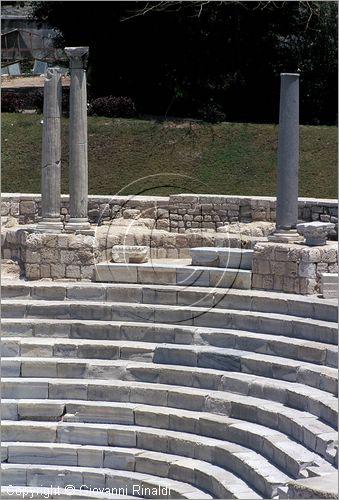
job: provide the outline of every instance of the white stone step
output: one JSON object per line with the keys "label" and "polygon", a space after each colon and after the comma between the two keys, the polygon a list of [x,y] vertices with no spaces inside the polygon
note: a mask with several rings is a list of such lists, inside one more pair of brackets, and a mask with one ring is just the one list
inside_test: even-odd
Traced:
{"label": "white stone step", "polygon": [[[337,439],[337,432],[313,416],[297,410],[279,408],[276,403],[268,403],[263,407],[263,402],[252,397],[239,403],[236,396],[229,400],[230,412],[238,418],[232,418],[200,411],[193,411],[161,406],[147,405],[139,403],[70,400],[28,400],[2,399],[2,419],[7,420],[32,420],[81,422],[149,425],[178,431],[191,432],[201,435],[232,441],[239,439],[238,444],[245,444],[264,455],[273,462],[281,465],[285,453],[277,450],[280,442],[284,444],[290,439],[289,434],[292,438],[324,458],[333,465],[337,458],[336,448],[332,445]],[[227,434],[227,429],[234,424],[246,425],[242,435]],[[301,457],[297,454],[291,462],[293,469],[293,475],[297,469],[295,465]],[[280,439],[269,439],[272,432],[275,436],[280,435]],[[281,414],[278,421],[278,410]],[[262,422],[269,426],[263,426]],[[268,438],[264,437],[268,432]]]}
{"label": "white stone step", "polygon": [[338,473],[333,473],[331,474],[327,474],[322,477],[312,477],[295,481],[291,481],[288,485],[287,498],[300,499],[319,498],[334,499],[338,498]]}
{"label": "white stone step", "polygon": [[[46,378],[26,378],[12,377],[2,378],[2,398],[11,399],[74,399],[100,401],[117,401],[167,406],[176,408],[225,414],[238,418],[244,417],[236,411],[246,412],[252,401],[255,409],[259,404],[264,405],[273,404],[281,419],[285,407],[294,414],[294,410],[304,411],[306,416],[312,415],[319,418],[335,429],[337,428],[337,399],[331,395],[322,391],[295,383],[274,380],[243,373],[229,373],[220,376],[219,383],[220,390],[216,390],[218,386],[211,387],[210,374],[206,377],[191,375],[190,388],[179,385],[187,381],[192,368],[172,370],[171,386],[167,378],[159,377],[147,367],[134,370],[133,380],[106,380]],[[265,424],[265,414],[260,413],[260,417]],[[233,409],[233,401],[235,414],[230,413]],[[184,375],[186,380],[181,380]],[[284,432],[283,428],[278,429]]]}
{"label": "white stone step", "polygon": [[254,290],[232,290],[215,289],[212,294],[209,287],[184,287],[173,285],[164,286],[156,285],[125,284],[122,288],[120,284],[108,283],[103,284],[95,283],[61,282],[20,282],[2,284],[2,298],[21,298],[39,300],[75,300],[142,303],[149,304],[186,305],[224,308],[285,314],[329,321],[337,321],[338,314],[337,301],[333,300],[325,300],[321,298]]}
{"label": "white stone step", "polygon": [[[20,463],[73,466],[100,468],[106,468],[150,474],[167,479],[186,482],[197,488],[205,490],[214,496],[219,498],[229,496],[234,496],[238,492],[247,493],[248,498],[262,498],[243,481],[233,474],[217,466],[212,465],[205,461],[192,458],[186,459],[181,456],[167,453],[151,452],[143,449],[84,445],[59,443],[37,443],[33,442],[27,443],[6,442],[2,444],[2,448],[6,448],[7,463]],[[208,472],[209,482],[205,476]]]}
{"label": "white stone step", "polygon": [[[112,424],[64,423],[51,423],[23,421],[2,421],[2,442],[17,440],[31,442],[65,443],[101,446],[135,447],[151,451],[173,454],[192,459],[206,460],[233,473],[267,498],[274,496],[278,486],[286,484],[290,477],[282,472],[262,456],[246,447],[225,441],[181,432],[137,426],[127,426]],[[321,458],[315,459],[321,462]]]}
{"label": "white stone step", "polygon": [[[24,486],[19,487],[11,485],[0,487],[0,496],[2,500],[12,500],[13,498],[38,499],[42,499],[46,500],[46,495],[48,495],[48,499],[59,500],[69,498],[70,494],[70,489],[60,488],[56,487],[48,490],[34,486],[30,487]],[[136,497],[128,495],[121,496],[121,495],[109,493],[103,493],[98,491],[79,489],[71,489],[72,493],[71,496],[72,500],[84,500],[88,499],[107,500],[128,500],[135,499]],[[137,499],[144,498],[139,496],[138,495]]]}
{"label": "white stone step", "polygon": [[337,382],[337,370],[330,368],[272,356],[231,349],[215,348],[207,346],[176,346],[163,344],[155,346],[153,351],[152,347],[142,346],[132,346],[126,345],[111,351],[114,357],[110,359],[97,359],[96,351],[92,352],[93,358],[88,358],[88,347],[81,349],[79,358],[69,357],[3,357],[1,365],[1,375],[5,377],[37,377],[41,376],[98,378],[105,379],[127,378],[141,368],[151,373],[155,373],[154,368],[161,377],[162,367],[167,371],[176,370],[189,366],[194,368],[193,373],[206,373],[217,377],[226,372],[241,372],[273,379],[295,382],[301,385],[306,385],[336,395],[338,391]]}
{"label": "white stone step", "polygon": [[[108,349],[114,349],[112,343],[125,341],[149,343],[153,344],[163,342],[177,344],[208,345],[219,347],[231,348],[274,355],[318,364],[336,368],[338,364],[338,347],[333,345],[283,336],[241,330],[205,328],[182,326],[133,322],[126,323],[120,322],[99,322],[88,320],[79,321],[59,320],[27,319],[13,320],[5,317],[2,321],[2,343],[1,350],[3,356],[25,355],[31,351],[38,356],[39,352],[56,356],[63,345],[62,351],[64,356],[68,356],[68,345],[74,346],[73,352],[80,343],[89,345],[94,342],[101,346],[106,343]],[[40,343],[40,348],[36,351],[34,346]]]}
{"label": "white stone step", "polygon": [[2,318],[48,318],[61,319],[108,321],[132,321],[152,323],[160,323],[186,325],[214,328],[229,328],[288,336],[338,345],[338,330],[336,324],[329,322],[304,318],[288,315],[259,312],[222,309],[214,308],[207,310],[202,307],[188,307],[138,304],[114,303],[80,302],[74,301],[61,302],[57,301],[37,301],[31,300],[26,302],[13,299],[3,299],[2,304]]}
{"label": "white stone step", "polygon": [[182,286],[200,286],[216,288],[217,287],[243,289],[251,289],[251,271],[243,269],[224,269],[212,267],[190,266],[185,266],[178,264],[160,264],[152,262],[140,264],[122,264],[106,262],[102,262],[95,265],[95,280],[98,282],[123,283],[154,284],[167,285],[174,284]]}
{"label": "white stone step", "polygon": [[192,266],[214,267],[238,269],[244,269],[251,270],[252,266],[253,250],[235,248],[217,247],[197,247],[193,248],[190,248],[190,254],[192,258]]}
{"label": "white stone step", "polygon": [[[295,477],[314,459],[314,455],[281,432],[276,429],[267,428],[259,423],[253,423],[220,415],[214,416],[209,413],[128,403],[60,401],[50,401],[38,400],[34,402],[21,400],[2,400],[2,412],[4,420],[47,420],[68,422],[103,423],[131,425],[135,424],[186,432],[190,432],[198,435],[221,439],[247,446],[264,456],[276,465]],[[331,439],[335,441],[337,437],[336,432],[328,426],[309,416],[306,420],[303,418],[304,427],[299,438],[303,444],[330,462],[334,464],[335,452],[331,444]],[[293,448],[296,452],[292,456],[289,450]]]}
{"label": "white stone step", "polygon": [[[121,488],[120,493],[120,498],[123,498],[125,494],[135,496],[150,496],[149,491],[145,488],[158,488],[158,494],[163,493],[164,497],[174,499],[178,498],[197,499],[203,500],[213,498],[212,496],[192,486],[185,482],[181,482],[169,479],[164,480],[153,475],[136,472],[116,470],[107,468],[97,469],[90,467],[78,467],[49,465],[7,464],[2,464],[2,486],[7,485],[13,485],[36,486],[37,484],[42,487],[59,486],[63,488],[71,484],[76,490],[88,484],[95,488],[108,489],[114,494],[114,488]],[[167,486],[167,493],[160,488]]]}

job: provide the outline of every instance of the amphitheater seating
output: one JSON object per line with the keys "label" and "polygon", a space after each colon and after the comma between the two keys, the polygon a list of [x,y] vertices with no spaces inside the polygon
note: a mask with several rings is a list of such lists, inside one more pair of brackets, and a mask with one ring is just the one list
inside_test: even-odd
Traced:
{"label": "amphitheater seating", "polygon": [[26,486],[29,493],[35,485],[74,486],[74,498],[119,498],[118,488],[126,488],[125,498],[137,497],[153,498],[149,490],[167,486],[168,490],[159,494],[157,498],[288,498],[298,480],[314,477],[323,480],[333,478],[337,465],[337,308],[334,300],[230,288],[181,284],[177,282],[149,284],[137,276],[131,283],[5,282],[2,294],[2,488],[11,485]]}

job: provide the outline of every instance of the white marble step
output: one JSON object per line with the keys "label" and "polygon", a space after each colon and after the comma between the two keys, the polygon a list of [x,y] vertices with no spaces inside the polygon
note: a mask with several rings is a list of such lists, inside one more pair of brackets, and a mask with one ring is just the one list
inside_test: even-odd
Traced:
{"label": "white marble step", "polygon": [[[313,388],[294,383],[274,380],[242,373],[228,373],[220,376],[218,387],[210,382],[211,374],[207,374],[205,378],[199,374],[192,376],[192,368],[173,369],[170,382],[169,375],[159,377],[157,373],[139,367],[133,374],[133,380],[66,379],[45,377],[34,378],[2,377],[2,398],[9,399],[73,399],[99,401],[116,401],[166,406],[183,409],[223,414],[242,419],[247,412],[257,421],[266,424],[266,420],[281,418],[279,430],[294,437],[294,425],[288,419],[289,412],[294,415],[295,410],[301,410],[307,418],[311,415],[319,418],[333,428],[337,429],[337,399],[331,395]],[[266,408],[267,404],[276,409],[276,415],[265,414],[262,408],[258,410],[258,406]],[[253,417],[253,412],[258,411],[258,417]],[[285,422],[289,429],[286,433],[284,429]],[[189,387],[182,386],[188,381]]]}
{"label": "white marble step", "polygon": [[[8,485],[0,488],[0,498],[3,500],[11,500],[16,498],[35,499],[41,499],[46,500],[46,495],[48,495],[48,499],[55,500],[59,500],[69,498],[70,494],[70,488],[52,488],[46,491],[43,486],[39,488],[36,486],[19,486]],[[113,493],[105,493],[97,491],[80,489],[73,488],[72,490],[71,500],[78,500],[94,499],[99,500],[129,500],[137,498],[128,494],[123,496]],[[138,499],[145,498],[138,495]]]}
{"label": "white marble step", "polygon": [[2,298],[21,298],[39,300],[75,300],[141,303],[148,304],[156,304],[215,307],[221,308],[284,314],[336,322],[338,317],[337,300],[326,300],[322,298],[255,290],[216,289],[212,292],[209,287],[194,287],[184,288],[180,286],[172,285],[165,286],[153,285],[123,284],[125,285],[107,283],[103,284],[93,283],[65,282],[15,282],[2,284]]}
{"label": "white marble step", "polygon": [[[277,487],[285,484],[291,477],[281,471],[259,454],[243,446],[225,441],[186,433],[154,428],[135,426],[127,426],[112,424],[95,424],[72,422],[53,423],[24,421],[2,421],[2,442],[18,440],[22,442],[31,442],[62,443],[118,447],[135,447],[145,450],[173,454],[188,458],[206,461],[233,473],[267,498],[271,498],[275,495]],[[328,464],[320,458],[310,454],[315,457],[316,463],[327,468]]]}
{"label": "white marble step", "polygon": [[238,248],[216,247],[197,247],[193,248],[190,248],[190,254],[192,258],[192,266],[215,267],[237,269],[244,269],[251,270],[252,266],[253,250],[242,249]]}
{"label": "white marble step", "polygon": [[2,304],[2,318],[43,318],[106,321],[124,321],[173,324],[214,328],[228,328],[244,330],[288,336],[337,345],[338,339],[338,329],[334,323],[320,320],[315,320],[288,315],[259,312],[234,310],[213,308],[208,310],[202,307],[189,307],[118,303],[106,303],[70,301],[37,301],[31,300],[27,301],[12,299],[3,299]]}
{"label": "white marble step", "polygon": [[[36,377],[48,375],[52,377],[75,377],[112,379],[129,377],[141,368],[151,373],[155,373],[154,368],[160,375],[163,368],[168,371],[181,369],[188,366],[194,368],[194,373],[209,373],[204,370],[215,370],[216,373],[210,371],[211,376],[218,376],[228,372],[240,372],[277,380],[294,382],[336,395],[338,391],[337,372],[334,368],[325,367],[258,353],[205,346],[176,346],[168,344],[149,346],[143,342],[141,346],[135,345],[127,345],[105,351],[111,359],[99,359],[102,349],[92,346],[91,358],[88,357],[89,351],[87,346],[80,348],[79,352],[71,351],[71,357],[63,356],[62,348],[56,357],[50,357],[44,353],[39,357],[32,357],[33,352],[23,357],[3,357],[1,365],[1,375],[5,377]],[[78,353],[78,358],[73,356]]]}
{"label": "white marble step", "polygon": [[43,351],[45,345],[45,352],[50,352],[45,342],[55,342],[53,349],[54,356],[58,351],[58,343],[77,345],[81,342],[118,342],[131,341],[129,342],[188,344],[195,345],[209,345],[217,347],[232,348],[289,358],[304,361],[336,368],[338,364],[338,346],[323,343],[284,336],[272,335],[268,333],[249,332],[245,330],[217,329],[203,327],[168,325],[156,323],[151,324],[142,322],[100,322],[88,320],[71,320],[17,319],[3,318],[2,323],[2,349],[3,355],[19,355],[21,349],[17,340],[20,336],[20,341],[23,345],[22,355],[30,351],[34,344],[39,342]]}
{"label": "white marble step", "polygon": [[[154,426],[179,431],[192,432],[199,435],[231,440],[232,436],[226,434],[228,427],[233,424],[245,425],[246,430],[251,436],[248,445],[274,462],[276,461],[274,443],[268,445],[261,436],[268,432],[281,437],[278,441],[284,443],[291,438],[324,458],[332,464],[336,463],[337,457],[337,450],[333,444],[337,439],[336,431],[310,414],[296,410],[281,408],[275,403],[267,404],[263,408],[263,402],[253,397],[238,402],[236,396],[229,400],[230,414],[237,418],[199,411],[182,410],[177,408],[121,402],[62,400],[10,400],[3,399],[1,404],[3,420],[33,420],[105,423]],[[294,460],[298,461],[299,457],[297,454]],[[276,415],[280,411],[280,420]]]}
{"label": "white marble step", "polygon": [[243,269],[221,268],[203,266],[191,266],[179,264],[160,264],[153,262],[138,264],[126,264],[102,262],[95,265],[95,282],[125,283],[152,284],[168,285],[173,284],[183,286],[202,286],[215,288],[217,287],[243,289],[251,289],[251,271]]}
{"label": "white marble step", "polygon": [[[199,435],[225,440],[249,447],[264,456],[273,463],[295,477],[304,469],[308,460],[313,460],[314,456],[307,452],[306,447],[324,458],[333,465],[335,459],[335,449],[331,443],[337,439],[337,434],[332,428],[310,416],[302,419],[303,425],[299,437],[303,446],[297,445],[296,441],[278,430],[261,424],[210,413],[176,409],[172,408],[129,403],[96,402],[90,401],[37,400],[33,401],[17,400],[2,400],[2,414],[4,420],[36,420],[93,423],[100,423],[149,426],[159,428],[192,433]],[[295,449],[295,455],[290,453],[291,449]]]}
{"label": "white marble step", "polygon": [[[234,474],[220,467],[212,465],[205,461],[192,458],[188,459],[181,456],[168,453],[160,453],[136,448],[96,446],[78,444],[21,442],[3,442],[1,448],[4,452],[8,463],[21,463],[85,467],[114,469],[142,473],[147,473],[157,476],[162,477],[165,483],[167,478],[178,481],[185,481],[196,488],[205,490],[209,493],[218,498],[230,496],[234,498],[237,493],[247,494],[249,498],[261,498],[256,492]],[[209,482],[205,475],[209,474]]]}
{"label": "white marble step", "polygon": [[291,481],[288,485],[286,498],[294,498],[298,499],[301,498],[307,499],[312,498],[338,499],[338,473],[333,473],[331,474],[327,474],[321,477],[312,477],[295,481]]}
{"label": "white marble step", "polygon": [[167,493],[163,492],[164,497],[175,499],[181,498],[206,500],[214,497],[187,483],[173,480],[160,478],[150,474],[145,474],[136,472],[116,470],[106,468],[98,469],[90,467],[78,467],[49,465],[7,464],[2,464],[2,486],[8,485],[19,486],[36,486],[37,484],[42,487],[59,486],[63,488],[70,485],[76,490],[88,484],[94,486],[103,490],[108,489],[114,494],[114,488],[121,488],[120,493],[120,498],[123,498],[125,494],[131,496],[151,497],[149,488],[157,488],[160,496],[163,490],[161,488],[167,488]]}

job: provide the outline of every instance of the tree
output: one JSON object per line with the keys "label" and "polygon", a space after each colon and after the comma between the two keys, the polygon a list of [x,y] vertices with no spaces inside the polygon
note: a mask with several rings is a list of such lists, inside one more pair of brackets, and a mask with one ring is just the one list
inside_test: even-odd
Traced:
{"label": "tree", "polygon": [[122,95],[134,98],[139,112],[151,114],[186,116],[201,116],[202,110],[216,110],[224,113],[229,121],[277,122],[278,116],[279,86],[279,73],[301,71],[301,117],[304,123],[335,123],[337,97],[337,2],[246,2],[222,1],[210,2],[202,0],[191,2],[82,2],[79,21],[79,3],[70,1],[47,2],[33,2],[33,15],[41,21],[47,21],[62,34],[58,42],[64,45],[90,45],[89,73],[90,91],[93,96]]}

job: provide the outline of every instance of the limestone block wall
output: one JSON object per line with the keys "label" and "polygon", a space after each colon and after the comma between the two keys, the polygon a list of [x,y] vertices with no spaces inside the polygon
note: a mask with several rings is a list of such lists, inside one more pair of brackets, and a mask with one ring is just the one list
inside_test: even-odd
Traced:
{"label": "limestone block wall", "polygon": [[[91,223],[96,224],[101,223],[123,217],[132,218],[140,217],[154,219],[158,218],[162,219],[164,215],[168,217],[168,209],[169,197],[137,196],[133,197],[125,196],[90,196],[88,200],[88,215]],[[14,217],[19,224],[29,224],[38,222],[41,212],[41,196],[37,194],[4,193],[1,197],[1,217]],[[69,195],[61,195],[61,207],[60,212],[62,221],[67,222],[69,218]]]}
{"label": "limestone block wall", "polygon": [[261,242],[256,244],[254,248],[254,254],[252,264],[252,288],[257,289],[280,291],[289,293],[306,294],[313,294],[320,293],[320,287],[321,273],[328,272],[333,273],[338,271],[338,248],[336,243],[329,242],[324,247],[311,247],[304,245],[300,245],[282,244]]}
{"label": "limestone block wall", "polygon": [[[275,222],[276,218],[276,197],[256,197],[213,195],[180,194],[169,196],[169,227],[171,232],[183,232],[190,228],[216,229],[228,222],[245,222],[260,221]],[[336,224],[336,230],[333,234],[333,236],[337,235],[338,212],[338,200],[322,199],[299,198],[298,215],[299,219],[305,221],[329,221]]]}
{"label": "limestone block wall", "polygon": [[4,258],[13,258],[19,262],[23,272],[28,280],[46,279],[71,280],[77,281],[79,280],[88,281],[92,280],[97,253],[95,239],[93,236],[69,234],[58,234],[36,233],[25,230],[7,231],[6,243],[3,252]]}
{"label": "limestone block wall", "polygon": [[[92,224],[106,223],[122,217],[129,218],[146,218],[155,220],[155,228],[168,230],[172,232],[183,233],[188,229],[211,229],[215,230],[227,222],[275,221],[276,213],[276,199],[272,197],[255,197],[214,195],[180,194],[167,197],[135,196],[89,196],[88,203],[88,216]],[[1,200],[1,214],[4,218],[13,216],[19,224],[28,224],[37,222],[41,213],[41,196],[36,194],[17,194],[3,194]],[[332,236],[337,236],[338,210],[337,200],[323,199],[299,198],[299,219],[305,221],[317,221],[332,222],[336,224],[336,229]],[[61,195],[61,217],[65,223],[69,217],[69,195]]]}

